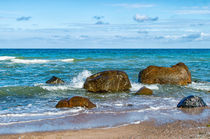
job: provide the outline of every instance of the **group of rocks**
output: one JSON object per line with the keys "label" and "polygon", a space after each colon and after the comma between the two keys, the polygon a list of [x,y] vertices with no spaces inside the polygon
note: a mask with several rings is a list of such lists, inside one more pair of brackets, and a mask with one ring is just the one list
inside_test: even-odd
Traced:
{"label": "group of rocks", "polygon": [[[139,72],[139,75],[138,80],[140,83],[147,84],[165,84],[182,85],[186,85],[190,83],[191,83],[191,74],[187,66],[183,63],[179,63],[170,67],[166,67],[150,66],[143,70]],[[122,71],[113,70],[109,71],[105,71],[97,73],[87,78],[84,84],[84,89],[85,89],[89,92],[98,93],[121,92],[129,92],[130,87],[131,89],[131,84],[127,74]],[[93,108],[97,106],[88,99],[83,97],[77,96],[76,96],[69,99],[60,100],[56,106],[57,108],[66,107],[79,107],[77,106],[88,108]],[[199,107],[203,107],[207,106],[204,101],[200,97],[191,95],[182,99],[177,106],[178,107],[184,108]],[[145,87],[144,87],[135,93],[135,95],[152,95],[153,91]],[[64,84],[65,82],[59,78],[54,76],[45,83],[52,84]]]}

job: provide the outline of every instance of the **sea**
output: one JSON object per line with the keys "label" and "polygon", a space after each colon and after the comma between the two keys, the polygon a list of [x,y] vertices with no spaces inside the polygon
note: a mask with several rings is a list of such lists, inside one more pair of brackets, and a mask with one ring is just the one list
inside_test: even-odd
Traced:
{"label": "sea", "polygon": [[[210,109],[204,109],[191,111],[179,109],[177,107],[178,102],[184,97],[191,95],[195,95],[203,98],[207,105],[210,105],[210,49],[0,49],[0,134],[6,134],[30,132],[86,129],[93,128],[107,128],[131,124],[135,124],[150,120],[155,120],[159,123],[163,123],[172,122],[178,120],[193,120],[197,121],[209,118],[210,114]],[[186,86],[153,84],[151,85],[143,84],[138,82],[138,75],[140,71],[151,65],[169,67],[180,62],[185,63],[191,72],[192,78],[192,83]],[[127,73],[131,82],[132,87],[129,92],[113,93],[95,93],[87,92],[83,87],[86,78],[98,72],[108,70],[119,70]],[[73,97],[74,96],[82,96],[90,99],[98,107],[91,109],[87,109],[79,107],[73,108],[54,108],[60,99]],[[143,85],[153,90],[153,96],[138,96],[134,95]],[[51,85],[44,83],[54,75],[65,81],[65,85]]]}

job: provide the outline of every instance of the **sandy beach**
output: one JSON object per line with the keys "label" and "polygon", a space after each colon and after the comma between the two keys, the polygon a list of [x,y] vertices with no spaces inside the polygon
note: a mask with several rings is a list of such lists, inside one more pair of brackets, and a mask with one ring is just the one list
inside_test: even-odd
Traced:
{"label": "sandy beach", "polygon": [[158,138],[164,139],[171,138],[169,139],[186,138],[199,138],[206,139],[210,138],[210,118],[208,118],[208,119],[200,121],[176,121],[171,123],[163,124],[158,123],[154,121],[146,121],[138,124],[126,125],[117,127],[109,128],[83,129],[85,130],[68,130],[62,131],[40,132],[36,132],[20,134],[6,135],[0,135],[0,139],[68,139],[70,138],[75,139],[73,138],[82,139],[99,139],[97,138],[104,139],[113,139],[117,138],[118,139],[125,138],[136,139],[140,138],[155,139],[160,139]]}

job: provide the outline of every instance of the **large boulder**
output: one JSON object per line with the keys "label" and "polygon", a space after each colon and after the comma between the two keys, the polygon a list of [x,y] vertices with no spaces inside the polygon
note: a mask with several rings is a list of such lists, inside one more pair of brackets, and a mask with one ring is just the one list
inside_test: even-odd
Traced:
{"label": "large boulder", "polygon": [[121,71],[114,70],[112,71],[105,71],[97,73],[87,78],[84,84],[84,88],[89,91],[92,92],[117,92],[128,91],[131,87],[131,85],[128,76],[125,72]]}
{"label": "large boulder", "polygon": [[64,84],[65,82],[61,79],[57,77],[53,76],[52,75],[51,79],[50,79],[47,81],[45,82],[48,84]]}
{"label": "large boulder", "polygon": [[56,106],[56,108],[69,107],[69,108],[78,107],[84,107],[89,109],[92,108],[96,107],[96,105],[91,102],[88,98],[77,96],[75,96],[70,99],[66,99],[60,100]]}
{"label": "large boulder", "polygon": [[134,94],[136,95],[152,95],[153,93],[154,92],[150,89],[146,87],[143,87]]}
{"label": "large boulder", "polygon": [[190,83],[191,83],[191,74],[187,66],[183,63],[179,63],[175,65],[174,65],[171,67],[166,67],[150,66],[143,70],[139,73],[139,82],[141,82],[147,84],[167,84],[182,85],[186,85]]}
{"label": "large boulder", "polygon": [[180,108],[187,108],[202,107],[206,107],[207,105],[206,104],[201,97],[191,95],[189,96],[184,98],[178,103],[177,107]]}

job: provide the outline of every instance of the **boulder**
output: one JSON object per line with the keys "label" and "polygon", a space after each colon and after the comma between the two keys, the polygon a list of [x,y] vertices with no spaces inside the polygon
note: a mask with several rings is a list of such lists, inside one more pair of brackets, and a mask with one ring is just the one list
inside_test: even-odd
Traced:
{"label": "boulder", "polygon": [[147,84],[167,84],[182,85],[186,85],[190,83],[191,83],[191,74],[187,66],[183,63],[177,63],[179,64],[174,65],[171,67],[166,67],[150,66],[143,70],[139,73],[139,82]]}
{"label": "boulder", "polygon": [[136,95],[152,95],[153,93],[154,92],[150,89],[146,87],[143,87],[134,94]]}
{"label": "boulder", "polygon": [[177,107],[180,108],[187,108],[202,107],[206,107],[207,105],[206,104],[201,97],[191,95],[189,96],[184,98],[178,103]]}
{"label": "boulder", "polygon": [[69,107],[69,108],[78,107],[84,107],[89,109],[92,108],[96,107],[96,105],[91,102],[88,98],[77,96],[75,96],[70,99],[65,99],[61,100],[57,103],[56,108]]}
{"label": "boulder", "polygon": [[45,82],[48,84],[64,84],[65,82],[59,78],[54,76],[52,76],[51,79],[50,79],[47,81]]}
{"label": "boulder", "polygon": [[104,92],[117,92],[128,91],[131,87],[131,85],[128,76],[125,72],[121,71],[114,70],[112,71],[105,71],[97,73],[87,78],[84,84],[84,88],[88,91],[93,92],[99,92],[97,93]]}

